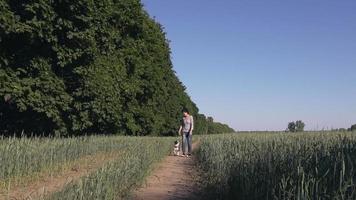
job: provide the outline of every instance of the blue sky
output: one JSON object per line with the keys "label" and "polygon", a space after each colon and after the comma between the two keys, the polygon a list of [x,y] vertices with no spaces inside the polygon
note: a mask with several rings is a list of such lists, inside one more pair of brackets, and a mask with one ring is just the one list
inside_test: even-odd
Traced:
{"label": "blue sky", "polygon": [[285,130],[289,121],[302,120],[306,123],[306,130],[346,127],[356,124],[356,0],[350,0],[208,0],[142,0],[145,8],[151,16],[164,26],[170,43],[174,68],[180,79],[185,85],[189,94],[198,106],[201,112],[231,126],[237,130]]}

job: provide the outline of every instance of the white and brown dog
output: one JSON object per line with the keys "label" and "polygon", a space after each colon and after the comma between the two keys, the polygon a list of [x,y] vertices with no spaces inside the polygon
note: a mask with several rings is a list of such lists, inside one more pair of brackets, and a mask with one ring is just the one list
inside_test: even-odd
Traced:
{"label": "white and brown dog", "polygon": [[180,144],[178,140],[174,142],[173,155],[175,156],[179,156],[180,154],[179,146]]}

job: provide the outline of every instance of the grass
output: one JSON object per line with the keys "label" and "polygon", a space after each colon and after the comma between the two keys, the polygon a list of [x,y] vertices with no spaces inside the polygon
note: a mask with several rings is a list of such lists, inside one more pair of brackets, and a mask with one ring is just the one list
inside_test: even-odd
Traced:
{"label": "grass", "polygon": [[171,149],[173,138],[127,138],[126,142],[128,145],[122,156],[95,172],[81,179],[79,182],[70,184],[61,191],[52,195],[52,196],[47,199],[56,200],[85,200],[107,199],[105,200],[127,198],[130,196],[130,191],[141,183],[148,174],[151,168],[153,163],[157,162],[167,155]]}
{"label": "grass", "polygon": [[[340,199],[356,199],[356,187],[355,183],[356,171],[356,133],[346,132],[313,132],[288,134],[267,132],[257,134],[249,133],[194,136],[194,140],[200,140],[200,146],[196,152],[199,170],[202,174],[203,186],[207,198],[214,199],[293,199],[297,200]],[[54,174],[59,173],[54,169],[68,165],[86,157],[115,152],[119,154],[103,164],[100,168],[74,182],[68,184],[59,191],[43,198],[52,200],[65,199],[123,199],[130,198],[131,191],[141,183],[151,170],[153,165],[162,159],[170,151],[173,141],[178,138],[101,136],[89,136],[91,137],[68,138],[7,138],[0,140],[0,180],[8,189],[14,180],[20,182],[25,177],[30,177],[37,173],[48,171]]]}
{"label": "grass", "polygon": [[[165,138],[145,137],[141,138],[135,137],[113,136],[87,136],[89,137],[65,138],[7,138],[0,140],[0,191],[9,191],[15,186],[33,181],[39,176],[44,174],[50,176],[60,175],[60,171],[82,159],[88,156],[117,153],[119,152],[119,156],[115,157],[113,162],[103,165],[100,169],[89,176],[82,179],[79,184],[73,183],[65,189],[66,192],[60,194],[57,199],[64,199],[62,198],[72,199],[82,191],[86,194],[97,195],[103,195],[98,191],[105,191],[106,195],[112,195],[107,187],[114,187],[116,192],[115,195],[127,194],[127,189],[141,181],[153,163],[168,154],[167,151],[173,142],[173,138]],[[102,188],[95,190],[94,186],[99,186],[95,183],[89,181],[99,181]],[[87,194],[87,188],[91,189]],[[56,199],[56,195],[50,198]],[[114,191],[114,188],[109,189]],[[91,199],[89,197],[84,199]]]}
{"label": "grass", "polygon": [[7,138],[0,141],[0,179],[4,184],[4,181],[12,179],[16,181],[20,181],[22,177],[30,176],[38,172],[54,169],[57,166],[63,166],[84,156],[93,155],[99,152],[109,152],[124,149],[127,145],[124,137],[106,137],[92,136],[90,137],[66,138],[65,139],[61,138]]}
{"label": "grass", "polygon": [[311,199],[356,199],[356,189],[355,182],[356,172],[354,168],[356,163],[356,133],[305,133],[287,134],[275,133],[253,134],[230,134],[206,136],[201,138],[201,144],[197,154],[198,160],[207,194],[212,199],[296,199],[300,200]]}

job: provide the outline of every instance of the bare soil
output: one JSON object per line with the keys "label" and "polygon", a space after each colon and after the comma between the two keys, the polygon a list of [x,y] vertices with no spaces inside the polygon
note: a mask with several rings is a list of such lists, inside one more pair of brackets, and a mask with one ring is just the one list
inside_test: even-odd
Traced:
{"label": "bare soil", "polygon": [[[200,190],[198,182],[198,170],[196,169],[195,160],[194,153],[192,157],[168,156],[154,169],[149,177],[148,177],[144,186],[135,191],[131,198],[137,200],[161,200],[184,199],[199,199],[199,190]],[[193,151],[198,145],[198,143],[193,143]]]}

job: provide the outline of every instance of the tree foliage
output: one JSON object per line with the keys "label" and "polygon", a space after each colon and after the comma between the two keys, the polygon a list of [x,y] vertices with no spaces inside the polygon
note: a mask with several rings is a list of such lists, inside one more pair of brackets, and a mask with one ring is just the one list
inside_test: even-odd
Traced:
{"label": "tree foliage", "polygon": [[356,124],[353,124],[350,128],[349,130],[352,131],[356,131]]}
{"label": "tree foliage", "polygon": [[186,106],[197,119],[197,132],[205,133],[206,118],[198,113],[198,108],[191,100],[172,68],[169,45],[162,27],[145,12],[139,0],[115,1],[111,0],[97,1],[82,0],[72,1],[67,0],[49,1],[20,1],[2,0],[0,6],[0,130],[7,135],[23,131],[43,134],[75,135],[93,133],[109,134],[116,133],[131,135],[171,135],[175,133],[181,117],[181,109]]}
{"label": "tree foliage", "polygon": [[289,122],[288,125],[287,130],[291,132],[302,132],[304,131],[305,123],[303,121],[299,120],[295,121],[297,122]]}
{"label": "tree foliage", "polygon": [[211,117],[204,117],[206,116],[202,114],[198,114],[196,122],[197,127],[198,127],[195,131],[196,133],[201,134],[213,134],[228,133],[232,133],[236,131],[228,126],[228,125],[217,122],[214,122],[213,118]]}
{"label": "tree foliage", "polygon": [[289,121],[287,130],[291,132],[296,132],[296,126],[295,122],[290,122]]}
{"label": "tree foliage", "polygon": [[299,132],[300,132],[304,131],[305,123],[300,120],[297,120],[295,123],[296,127],[296,131]]}

